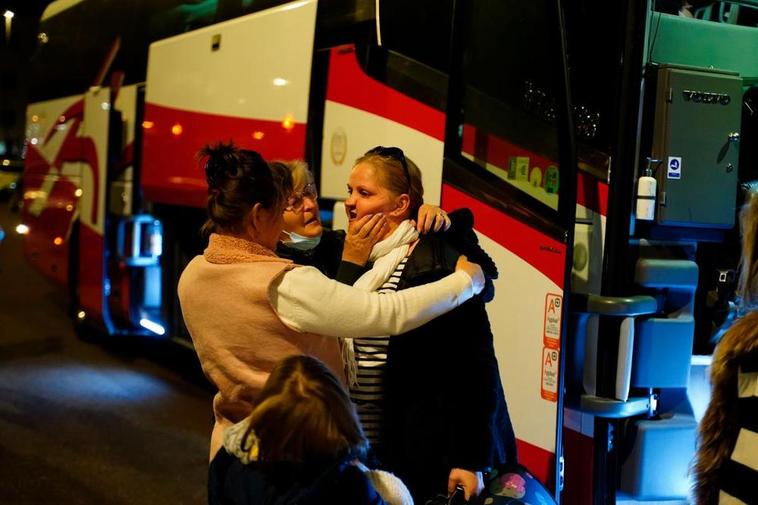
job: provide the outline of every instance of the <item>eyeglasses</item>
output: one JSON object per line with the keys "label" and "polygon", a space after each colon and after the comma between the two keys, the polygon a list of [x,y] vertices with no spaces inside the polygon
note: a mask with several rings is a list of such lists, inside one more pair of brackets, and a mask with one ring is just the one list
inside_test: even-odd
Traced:
{"label": "eyeglasses", "polygon": [[299,212],[303,207],[305,197],[315,202],[318,197],[318,195],[315,183],[310,183],[305,185],[302,191],[298,193],[294,193],[287,201],[285,209],[287,211]]}
{"label": "eyeglasses", "polygon": [[390,147],[378,146],[369,150],[366,154],[375,154],[380,156],[392,158],[400,163],[403,169],[407,182],[408,193],[410,193],[411,187],[411,179],[406,158],[402,149],[395,147]]}

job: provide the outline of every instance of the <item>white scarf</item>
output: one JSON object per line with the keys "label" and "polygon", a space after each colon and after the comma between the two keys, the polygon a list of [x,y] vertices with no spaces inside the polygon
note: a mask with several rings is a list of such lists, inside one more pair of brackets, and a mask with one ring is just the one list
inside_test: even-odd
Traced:
{"label": "white scarf", "polygon": [[[405,220],[398,225],[395,231],[373,247],[369,260],[373,262],[372,268],[366,272],[354,283],[355,287],[368,292],[376,291],[395,271],[400,263],[407,255],[411,244],[417,240],[419,235],[411,220]],[[357,366],[352,338],[343,338],[341,347],[343,360],[347,367],[349,386],[358,385],[357,374]]]}

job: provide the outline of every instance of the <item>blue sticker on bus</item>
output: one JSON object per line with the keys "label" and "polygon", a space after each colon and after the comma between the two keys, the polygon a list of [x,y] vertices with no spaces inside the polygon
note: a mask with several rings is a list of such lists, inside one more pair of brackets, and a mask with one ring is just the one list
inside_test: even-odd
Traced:
{"label": "blue sticker on bus", "polygon": [[667,172],[667,179],[681,179],[682,159],[681,157],[676,157],[670,156],[668,157]]}

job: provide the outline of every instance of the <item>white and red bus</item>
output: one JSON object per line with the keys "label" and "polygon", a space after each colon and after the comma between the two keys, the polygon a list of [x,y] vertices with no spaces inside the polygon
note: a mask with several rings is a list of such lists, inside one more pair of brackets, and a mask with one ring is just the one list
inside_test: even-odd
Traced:
{"label": "white and red bus", "polygon": [[[194,154],[206,143],[230,139],[271,159],[305,158],[317,174],[322,208],[339,208],[352,160],[375,145],[399,145],[422,169],[427,200],[448,209],[471,208],[479,238],[500,269],[495,298],[488,307],[502,379],[518,443],[520,461],[564,503],[686,503],[689,486],[688,464],[694,453],[696,424],[703,407],[693,375],[704,371],[696,354],[711,351],[711,329],[727,301],[736,261],[734,224],[738,182],[751,179],[755,154],[738,138],[756,134],[754,119],[740,120],[743,101],[750,105],[758,72],[758,30],[747,26],[755,12],[748,1],[709,6],[692,19],[656,10],[649,2],[454,0],[146,1],[57,0],[48,7],[41,22],[32,104],[28,107],[23,216],[27,259],[53,280],[69,286],[74,321],[110,335],[151,335],[190,345],[176,299],[176,281],[185,264],[205,246],[197,231],[204,219],[207,188]],[[637,198],[636,186],[648,165],[658,188]],[[335,227],[344,221],[338,209],[332,216]]]}

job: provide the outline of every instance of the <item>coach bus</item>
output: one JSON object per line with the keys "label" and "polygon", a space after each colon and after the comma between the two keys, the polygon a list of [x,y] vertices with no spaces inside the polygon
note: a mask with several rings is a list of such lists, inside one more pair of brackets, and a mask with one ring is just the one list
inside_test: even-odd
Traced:
{"label": "coach bus", "polygon": [[317,176],[321,207],[334,226],[345,226],[340,210],[352,161],[374,145],[399,145],[422,169],[427,201],[447,209],[471,208],[479,240],[500,268],[495,298],[488,306],[500,369],[522,463],[563,503],[686,503],[691,485],[688,468],[695,451],[697,422],[709,397],[704,370],[733,295],[739,242],[735,224],[741,184],[756,178],[756,82],[758,78],[758,2],[751,0],[665,5],[663,1],[454,0],[200,0],[55,0],[42,15],[27,114],[23,210],[25,256],[40,272],[69,289],[72,318],[79,329],[107,336],[150,336],[192,346],[175,297],[177,280],[186,263],[205,248],[198,231],[204,219],[207,185],[194,155],[204,144],[224,140],[258,151],[267,159],[306,159]]}

